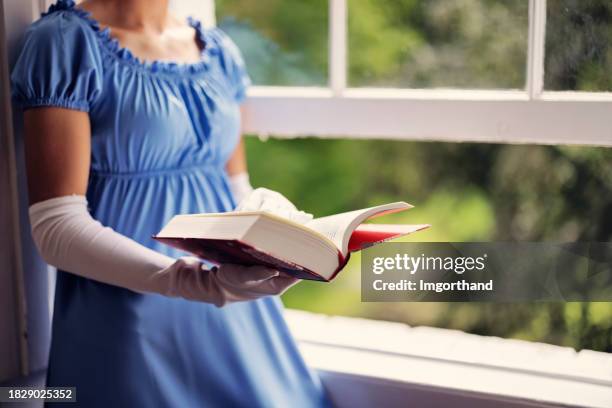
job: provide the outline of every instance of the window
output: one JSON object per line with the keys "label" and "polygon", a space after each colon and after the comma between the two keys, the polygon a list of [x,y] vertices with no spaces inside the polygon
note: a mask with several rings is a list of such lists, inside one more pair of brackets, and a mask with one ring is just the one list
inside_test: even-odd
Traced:
{"label": "window", "polygon": [[480,2],[476,1],[455,2],[435,1],[421,1],[403,2],[399,8],[395,1],[378,1],[348,0],[348,85],[354,87],[422,88],[521,89],[525,89],[526,76],[528,17],[528,2],[521,0]]}
{"label": "window", "polygon": [[[327,7],[320,0],[306,6],[296,1],[261,0],[255,6],[244,0],[218,0],[217,5],[218,24],[227,30],[244,52],[257,86],[251,89],[246,130],[259,135],[388,138],[393,139],[612,145],[612,136],[605,124],[612,110],[612,96],[605,92],[577,92],[573,91],[608,91],[601,83],[606,77],[606,41],[588,30],[605,31],[609,7],[604,0],[583,2],[568,0],[473,0],[458,2],[448,0],[414,1],[329,0]],[[568,16],[568,11],[598,23],[583,26],[581,58],[563,52],[569,38],[580,32],[579,17]],[[583,79],[581,87],[564,85],[558,73],[586,60],[579,74],[584,78],[598,77],[597,85],[587,85],[594,80]],[[281,60],[280,67],[269,62]],[[325,68],[324,48],[328,56]],[[251,50],[250,43],[259,44]],[[285,18],[279,18],[281,8]],[[282,71],[277,77],[273,70]]]}
{"label": "window", "polygon": [[[430,223],[433,227],[406,239],[410,241],[474,242],[505,241],[542,242],[611,242],[612,226],[609,215],[612,207],[612,149],[587,146],[550,146],[474,143],[464,143],[318,138],[272,138],[264,142],[252,136],[246,140],[251,180],[255,186],[264,186],[283,193],[300,208],[319,216],[400,200],[407,201],[416,206],[408,212],[382,217],[379,222],[418,224]],[[331,285],[304,281],[283,296],[286,307],[320,313],[401,322],[413,326],[429,326],[459,330],[476,334],[549,343],[569,347],[612,352],[612,305],[608,303],[405,303],[396,302],[378,303],[361,303],[360,253],[356,253]]]}
{"label": "window", "polygon": [[[328,8],[316,1],[307,13],[293,0],[260,0],[255,8],[246,0],[217,0],[217,21],[240,46],[249,66],[265,70],[253,76],[255,84],[249,99],[247,131],[261,135],[296,136],[300,138],[263,141],[248,137],[249,167],[254,184],[280,190],[302,208],[320,215],[402,199],[417,205],[398,222],[433,223],[435,227],[414,239],[429,241],[547,240],[556,241],[588,240],[605,241],[612,237],[612,228],[606,219],[612,196],[612,151],[604,148],[552,144],[612,144],[605,125],[612,101],[608,93],[544,91],[546,15],[554,1],[453,0],[405,1],[330,0]],[[336,315],[346,315],[465,330],[474,333],[546,342],[583,349],[610,350],[608,338],[612,326],[609,304],[506,305],[458,304],[361,304],[358,256],[331,286],[307,282],[288,292],[284,299],[288,307]],[[316,80],[323,71],[298,64],[307,81],[274,82],[274,72],[266,72],[266,60],[278,55],[297,55],[306,59],[320,50],[312,45],[322,38],[329,39],[327,81]],[[251,52],[250,44],[263,36],[276,45],[273,56]],[[300,36],[291,47],[273,41],[274,37]],[[277,21],[275,8],[282,8],[291,24],[285,27]],[[531,145],[476,143],[469,142],[525,142]],[[548,40],[547,49],[568,39]],[[365,49],[364,55],[354,56],[358,49]]]}
{"label": "window", "polygon": [[607,92],[612,91],[612,28],[612,4],[605,0],[590,0],[586,1],[568,0],[548,0],[547,7],[545,77],[545,89],[558,91],[591,91],[596,92],[603,91]]}

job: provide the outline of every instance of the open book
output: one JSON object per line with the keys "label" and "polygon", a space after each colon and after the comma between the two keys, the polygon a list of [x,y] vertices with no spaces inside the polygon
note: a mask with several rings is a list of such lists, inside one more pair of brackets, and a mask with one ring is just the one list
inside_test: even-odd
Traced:
{"label": "open book", "polygon": [[363,224],[366,220],[379,216],[409,209],[413,207],[405,202],[397,202],[369,208],[313,219],[304,225],[264,212],[238,212],[180,215],[173,217],[169,222],[154,238],[159,241],[194,254],[203,259],[216,263],[235,263],[247,265],[263,265],[278,269],[302,279],[329,281],[345,266],[351,253],[375,244],[427,228],[429,225],[407,225]]}

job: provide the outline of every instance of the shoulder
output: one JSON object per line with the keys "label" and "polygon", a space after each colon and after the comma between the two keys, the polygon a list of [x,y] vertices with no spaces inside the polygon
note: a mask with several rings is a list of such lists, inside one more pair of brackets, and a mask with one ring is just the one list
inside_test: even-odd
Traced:
{"label": "shoulder", "polygon": [[96,31],[89,21],[80,14],[81,10],[71,9],[53,9],[53,6],[48,13],[42,14],[41,18],[30,25],[25,34],[25,41],[36,48],[52,47],[55,48],[80,48],[85,47],[96,40]]}
{"label": "shoulder", "polygon": [[[87,110],[102,90],[102,58],[100,48],[96,42],[97,33],[94,28],[88,25],[89,21],[70,9],[56,9],[52,6],[50,10],[28,28],[18,57],[11,73],[13,98],[24,107],[47,106],[57,106],[82,110]],[[55,5],[66,4],[66,2],[59,2]]]}
{"label": "shoulder", "polygon": [[235,100],[239,103],[243,101],[246,96],[246,90],[251,83],[243,57],[239,49],[232,39],[224,32],[218,28],[209,29],[209,38],[212,43],[212,47],[216,48],[222,70],[229,80],[233,90]]}

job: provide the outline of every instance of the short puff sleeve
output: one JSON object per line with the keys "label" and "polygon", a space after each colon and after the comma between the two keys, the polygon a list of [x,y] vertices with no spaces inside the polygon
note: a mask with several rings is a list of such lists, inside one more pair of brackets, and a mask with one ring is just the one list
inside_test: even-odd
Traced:
{"label": "short puff sleeve", "polygon": [[251,84],[251,80],[248,74],[246,66],[240,50],[231,38],[219,28],[215,28],[211,32],[220,50],[221,65],[224,72],[229,81],[235,100],[240,104],[246,97],[246,91]]}
{"label": "short puff sleeve", "polygon": [[73,13],[60,11],[45,16],[31,25],[26,32],[23,47],[11,74],[13,100],[24,109],[43,106],[53,106],[89,112],[92,104],[101,93],[102,83],[102,64],[94,33],[91,28],[83,25]]}

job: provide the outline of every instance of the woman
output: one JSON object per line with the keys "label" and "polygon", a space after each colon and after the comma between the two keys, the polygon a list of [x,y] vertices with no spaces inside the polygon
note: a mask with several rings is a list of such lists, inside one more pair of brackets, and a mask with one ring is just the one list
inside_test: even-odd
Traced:
{"label": "woman", "polygon": [[279,194],[261,188],[251,192],[239,132],[240,108],[249,80],[237,48],[219,29],[204,30],[198,21],[183,22],[167,14],[167,0],[90,0],[76,6],[72,0],[60,0],[30,28],[12,76],[14,99],[24,108],[25,136],[33,238],[45,260],[59,268],[47,386],[76,386],[78,404],[89,407],[128,406],[132,407],[269,406],[315,406],[328,405],[320,383],[304,364],[284,322],[278,295],[297,281],[268,268],[221,265],[212,269],[150,239],[176,213],[218,212],[231,210],[243,195],[243,209],[267,209],[298,220],[306,216]]}

